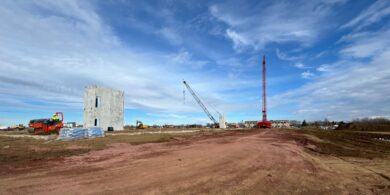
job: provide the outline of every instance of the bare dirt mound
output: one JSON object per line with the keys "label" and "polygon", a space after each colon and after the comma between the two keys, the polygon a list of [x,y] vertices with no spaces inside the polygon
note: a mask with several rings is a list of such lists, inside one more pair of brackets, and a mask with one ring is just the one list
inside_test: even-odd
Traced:
{"label": "bare dirt mound", "polygon": [[361,194],[380,193],[371,184],[379,185],[379,190],[386,190],[390,182],[368,171],[361,171],[359,167],[340,159],[308,153],[306,148],[311,148],[315,147],[290,138],[286,133],[274,130],[254,131],[247,133],[231,133],[214,136],[196,136],[188,138],[179,138],[166,143],[156,143],[137,145],[115,143],[108,149],[90,152],[84,155],[69,157],[61,162],[49,163],[47,169],[31,170],[25,173],[0,177],[0,195],[9,193],[16,194],[36,193],[43,194],[77,194],[81,193],[126,194],[197,194],[201,193],[214,194],[292,194],[340,194],[344,193]]}

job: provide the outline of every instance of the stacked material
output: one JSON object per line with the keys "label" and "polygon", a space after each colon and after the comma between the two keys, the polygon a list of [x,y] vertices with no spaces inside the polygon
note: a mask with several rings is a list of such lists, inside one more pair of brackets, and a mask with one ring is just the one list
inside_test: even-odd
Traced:
{"label": "stacked material", "polygon": [[87,137],[87,133],[86,135],[87,129],[85,128],[62,128],[60,131],[58,138],[59,139],[67,140],[80,139]]}
{"label": "stacked material", "polygon": [[87,132],[88,137],[104,137],[104,133],[102,129],[103,128],[95,127],[91,127],[93,128],[89,128],[88,127]]}
{"label": "stacked material", "polygon": [[70,140],[87,138],[94,137],[103,137],[104,135],[103,130],[100,128],[94,127],[92,128],[62,128],[57,139],[64,140]]}

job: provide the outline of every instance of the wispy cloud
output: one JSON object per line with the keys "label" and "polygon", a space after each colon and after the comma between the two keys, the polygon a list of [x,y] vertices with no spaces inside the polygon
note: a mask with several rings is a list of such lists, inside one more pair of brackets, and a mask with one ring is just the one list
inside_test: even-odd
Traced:
{"label": "wispy cloud", "polygon": [[305,72],[301,73],[301,77],[305,79],[310,79],[314,77],[315,75],[315,74],[309,71],[309,70],[307,71],[303,71]]}
{"label": "wispy cloud", "polygon": [[[307,71],[300,76],[311,78],[310,82],[294,90],[290,90],[283,94],[276,95],[270,98],[271,108],[276,109],[281,106],[286,106],[291,108],[292,115],[299,118],[312,120],[327,117],[331,119],[342,120],[348,120],[354,118],[372,116],[388,116],[390,108],[390,91],[387,86],[390,81],[390,71],[388,64],[390,59],[389,36],[389,29],[386,25],[379,29],[374,30],[364,28],[375,22],[380,22],[389,6],[384,6],[388,2],[381,1],[377,1],[361,14],[346,24],[343,28],[354,28],[354,30],[344,35],[336,44],[340,45],[338,52],[339,59],[333,63],[323,64],[317,67],[318,75],[312,77],[314,73]],[[376,9],[377,14],[374,13]]]}
{"label": "wispy cloud", "polygon": [[[43,100],[61,103],[65,109],[70,103],[67,99],[78,102],[78,108],[82,110],[82,99],[84,87],[90,84],[97,84],[124,90],[127,98],[126,107],[135,107],[147,109],[193,111],[198,109],[191,105],[181,106],[176,103],[181,100],[181,81],[183,77],[192,78],[198,74],[193,72],[189,77],[183,64],[200,68],[205,62],[193,60],[189,54],[183,51],[172,58],[167,58],[167,53],[139,53],[125,47],[104,23],[94,12],[93,7],[77,1],[66,1],[69,3],[51,2],[44,3],[16,5],[12,3],[1,3],[0,8],[1,12],[0,33],[1,37],[0,44],[0,79],[4,81],[0,84],[1,97],[17,96],[21,107],[24,103],[22,97],[28,97],[32,100]],[[33,8],[39,8],[39,12],[32,12]],[[61,15],[54,15],[50,13],[61,13]],[[208,75],[202,74],[203,79]],[[6,20],[6,18],[13,18],[13,20]],[[46,9],[52,11],[46,13]]]}
{"label": "wispy cloud", "polygon": [[[232,106],[235,96],[224,96],[225,91],[236,90],[245,87],[256,87],[258,80],[248,81],[239,77],[225,77],[217,70],[203,71],[201,70],[211,62],[207,59],[203,59],[187,49],[180,46],[177,50],[150,51],[138,51],[137,47],[127,43],[115,34],[112,28],[101,19],[92,5],[87,2],[71,1],[65,2],[31,2],[19,5],[15,2],[0,2],[0,76],[0,94],[1,103],[0,112],[12,107],[21,109],[40,110],[77,110],[82,111],[84,87],[91,84],[101,85],[126,91],[126,108],[135,108],[150,112],[202,112],[194,101],[182,105],[182,79],[189,80],[200,93],[205,95],[205,101],[215,105],[223,112],[241,109],[247,109],[246,103],[239,102]],[[229,72],[230,68],[239,69],[243,61],[232,57],[227,61],[220,61],[218,57],[214,60],[224,65],[223,69]],[[44,102],[37,107],[37,102]],[[181,37],[174,34],[173,38]]]}
{"label": "wispy cloud", "polygon": [[353,19],[347,23],[341,26],[342,29],[349,28],[357,28],[354,30],[359,30],[377,22],[386,17],[390,15],[390,2],[387,0],[377,0],[375,2]]}
{"label": "wispy cloud", "polygon": [[304,46],[311,45],[321,33],[328,25],[325,21],[331,17],[331,8],[342,2],[334,3],[317,1],[303,2],[278,1],[271,4],[264,2],[251,5],[247,4],[243,6],[241,2],[230,2],[222,4],[215,4],[209,7],[212,15],[228,25],[226,32],[226,36],[233,41],[234,47],[237,51],[241,51],[246,48],[263,49],[268,43],[281,43],[296,42]]}
{"label": "wispy cloud", "polygon": [[227,29],[226,32],[226,37],[232,40],[234,45],[234,47],[237,51],[241,51],[243,46],[247,46],[248,45],[253,46],[254,42],[246,37],[238,33],[231,29]]}
{"label": "wispy cloud", "polygon": [[284,60],[291,61],[295,61],[303,59],[305,57],[302,55],[296,55],[298,56],[292,55],[294,56],[290,55],[289,55],[283,52],[278,49],[276,49],[276,54],[279,59]]}
{"label": "wispy cloud", "polygon": [[180,45],[182,43],[182,39],[181,38],[176,31],[172,29],[167,27],[164,27],[158,31],[158,34],[165,38],[169,43],[176,45]]}
{"label": "wispy cloud", "polygon": [[390,107],[390,90],[388,90],[388,84],[390,81],[390,70],[387,65],[390,59],[390,50],[387,50],[376,54],[372,61],[363,64],[359,62],[349,61],[350,65],[342,68],[332,69],[331,74],[327,74],[313,80],[304,86],[270,98],[271,110],[281,106],[296,105],[292,107],[298,111],[292,111],[293,115],[298,118],[315,119],[319,119],[327,115],[330,119],[345,120],[361,117],[378,115],[382,116],[386,116]]}
{"label": "wispy cloud", "polygon": [[171,113],[146,113],[146,115],[154,117],[158,117],[169,118],[182,119],[187,117],[183,115],[181,115]]}
{"label": "wispy cloud", "polygon": [[[34,113],[43,110],[55,111],[59,109],[82,112],[84,87],[93,83],[126,91],[126,109],[142,110],[145,121],[148,116],[162,122],[209,121],[195,101],[188,101],[182,105],[182,80],[186,79],[208,104],[213,105],[221,112],[230,114],[237,120],[259,114],[261,91],[261,54],[266,53],[269,65],[267,78],[270,97],[270,108],[281,109],[292,118],[335,116],[348,118],[362,116],[389,115],[389,92],[387,88],[389,69],[386,65],[389,53],[389,34],[387,1],[363,2],[369,7],[358,14],[349,7],[354,3],[343,0],[300,1],[246,1],[240,2],[234,1],[201,3],[190,1],[161,1],[154,3],[143,1],[132,2],[122,1],[84,1],[70,0],[61,2],[53,1],[0,1],[0,115],[11,110]],[[341,28],[339,23],[346,20],[346,24]]]}
{"label": "wispy cloud", "polygon": [[294,67],[301,69],[305,69],[310,68],[310,67],[302,63],[296,63],[295,62]]}
{"label": "wispy cloud", "polygon": [[386,50],[390,45],[390,39],[387,37],[390,37],[390,28],[379,31],[373,32],[367,31],[354,33],[343,36],[339,41],[343,42],[348,44],[341,50],[341,55],[348,57],[361,58],[372,57]]}
{"label": "wispy cloud", "polygon": [[323,64],[319,66],[316,70],[320,72],[325,72],[330,71],[330,65],[326,64]]}
{"label": "wispy cloud", "polygon": [[167,55],[167,61],[168,61],[175,64],[179,66],[184,66],[190,69],[199,69],[203,67],[210,62],[205,60],[200,60],[194,59],[192,54],[184,49],[180,49],[177,53]]}

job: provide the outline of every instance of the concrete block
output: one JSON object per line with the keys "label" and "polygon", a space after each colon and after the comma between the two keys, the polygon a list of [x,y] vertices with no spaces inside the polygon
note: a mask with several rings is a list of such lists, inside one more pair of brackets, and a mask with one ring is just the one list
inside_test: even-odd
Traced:
{"label": "concrete block", "polygon": [[123,130],[124,122],[124,92],[122,91],[107,88],[103,87],[99,87],[95,85],[85,87],[84,104],[84,128],[96,127],[100,127],[105,131],[107,131],[108,127],[112,127],[116,130]]}

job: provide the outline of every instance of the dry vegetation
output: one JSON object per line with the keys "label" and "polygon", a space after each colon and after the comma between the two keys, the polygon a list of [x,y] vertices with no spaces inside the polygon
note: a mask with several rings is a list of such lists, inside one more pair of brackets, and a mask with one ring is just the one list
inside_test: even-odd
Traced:
{"label": "dry vegetation", "polygon": [[0,173],[6,172],[10,169],[17,167],[23,167],[32,162],[37,162],[37,163],[49,160],[58,160],[68,156],[78,155],[89,152],[93,150],[99,150],[107,148],[110,144],[117,143],[139,144],[146,143],[163,142],[172,138],[172,136],[167,134],[152,134],[148,135],[120,136],[107,136],[103,138],[88,139],[69,141],[62,141],[50,140],[52,141],[39,140],[28,138],[20,138],[4,137],[0,136]]}
{"label": "dry vegetation", "polygon": [[297,130],[296,132],[305,136],[300,139],[301,142],[306,142],[318,146],[312,151],[322,154],[337,156],[357,157],[368,158],[370,159],[375,158],[386,157],[390,157],[390,134],[382,133],[370,133],[351,131],[335,131],[312,129],[305,129],[303,130]]}
{"label": "dry vegetation", "polygon": [[[117,143],[125,143],[135,145],[137,144],[165,142],[175,138],[173,137],[190,136],[196,134],[209,135],[221,133],[221,131],[205,131],[203,130],[197,133],[175,133],[174,135],[166,133],[160,134],[125,135],[114,135],[117,134],[128,134],[140,132],[143,130],[126,130],[124,131],[118,131],[111,133],[102,138],[86,139],[67,141],[61,141],[50,139],[49,141],[29,138],[22,138],[6,137],[0,136],[0,173],[6,172],[14,168],[25,167],[30,163],[34,163],[38,165],[42,162],[50,160],[60,160],[65,157],[83,154],[92,151],[106,149],[112,144]],[[27,131],[6,131],[0,133],[10,135],[28,135]],[[176,129],[164,129],[161,131],[179,131]],[[158,131],[156,128],[154,131]]]}
{"label": "dry vegetation", "polygon": [[390,132],[390,120],[383,118],[378,118],[372,119],[365,118],[361,119],[356,119],[351,122],[347,123],[342,123],[338,128],[338,130],[343,130],[362,131],[373,131],[386,132]]}
{"label": "dry vegetation", "polygon": [[[173,134],[118,135],[114,133],[102,138],[67,141],[51,141],[22,138],[0,137],[0,173],[5,179],[0,179],[0,188],[5,187],[3,192],[26,193],[62,193],[64,189],[71,190],[65,192],[84,192],[97,193],[99,188],[88,187],[104,181],[107,193],[121,193],[133,191],[143,193],[185,193],[190,194],[232,192],[247,194],[270,193],[320,193],[385,194],[390,192],[390,141],[390,134],[385,133],[352,131],[348,130],[334,131],[305,128],[294,130],[288,129],[221,131],[203,131],[187,134]],[[42,191],[41,181],[70,181],[63,183],[54,182],[49,190]],[[89,178],[91,182],[83,183],[84,178]],[[134,133],[134,131],[125,131],[121,133]],[[118,180],[127,182],[119,185]]]}
{"label": "dry vegetation", "polygon": [[[83,154],[91,151],[104,149],[114,143],[142,144],[146,143],[163,142],[168,141],[175,137],[184,136],[190,136],[196,134],[209,135],[226,134],[226,132],[218,131],[202,131],[197,133],[183,134],[150,134],[125,136],[107,136],[103,138],[88,139],[69,141],[59,141],[53,140],[49,141],[24,138],[0,137],[0,167],[6,166],[22,166],[28,162],[57,159],[69,156]],[[356,132],[354,131],[329,131],[314,129],[307,129],[293,131],[300,135],[291,137],[290,132],[293,130],[284,130],[289,138],[293,138],[304,144],[312,144],[317,147],[311,151],[317,153],[336,156],[359,157],[371,159],[373,158],[390,157],[390,142],[384,140],[390,140],[390,134]],[[22,131],[6,132],[6,134],[26,134]],[[122,133],[131,133],[140,131],[123,131]],[[161,131],[168,131],[166,128]],[[247,130],[243,130],[242,132],[247,132]]]}

